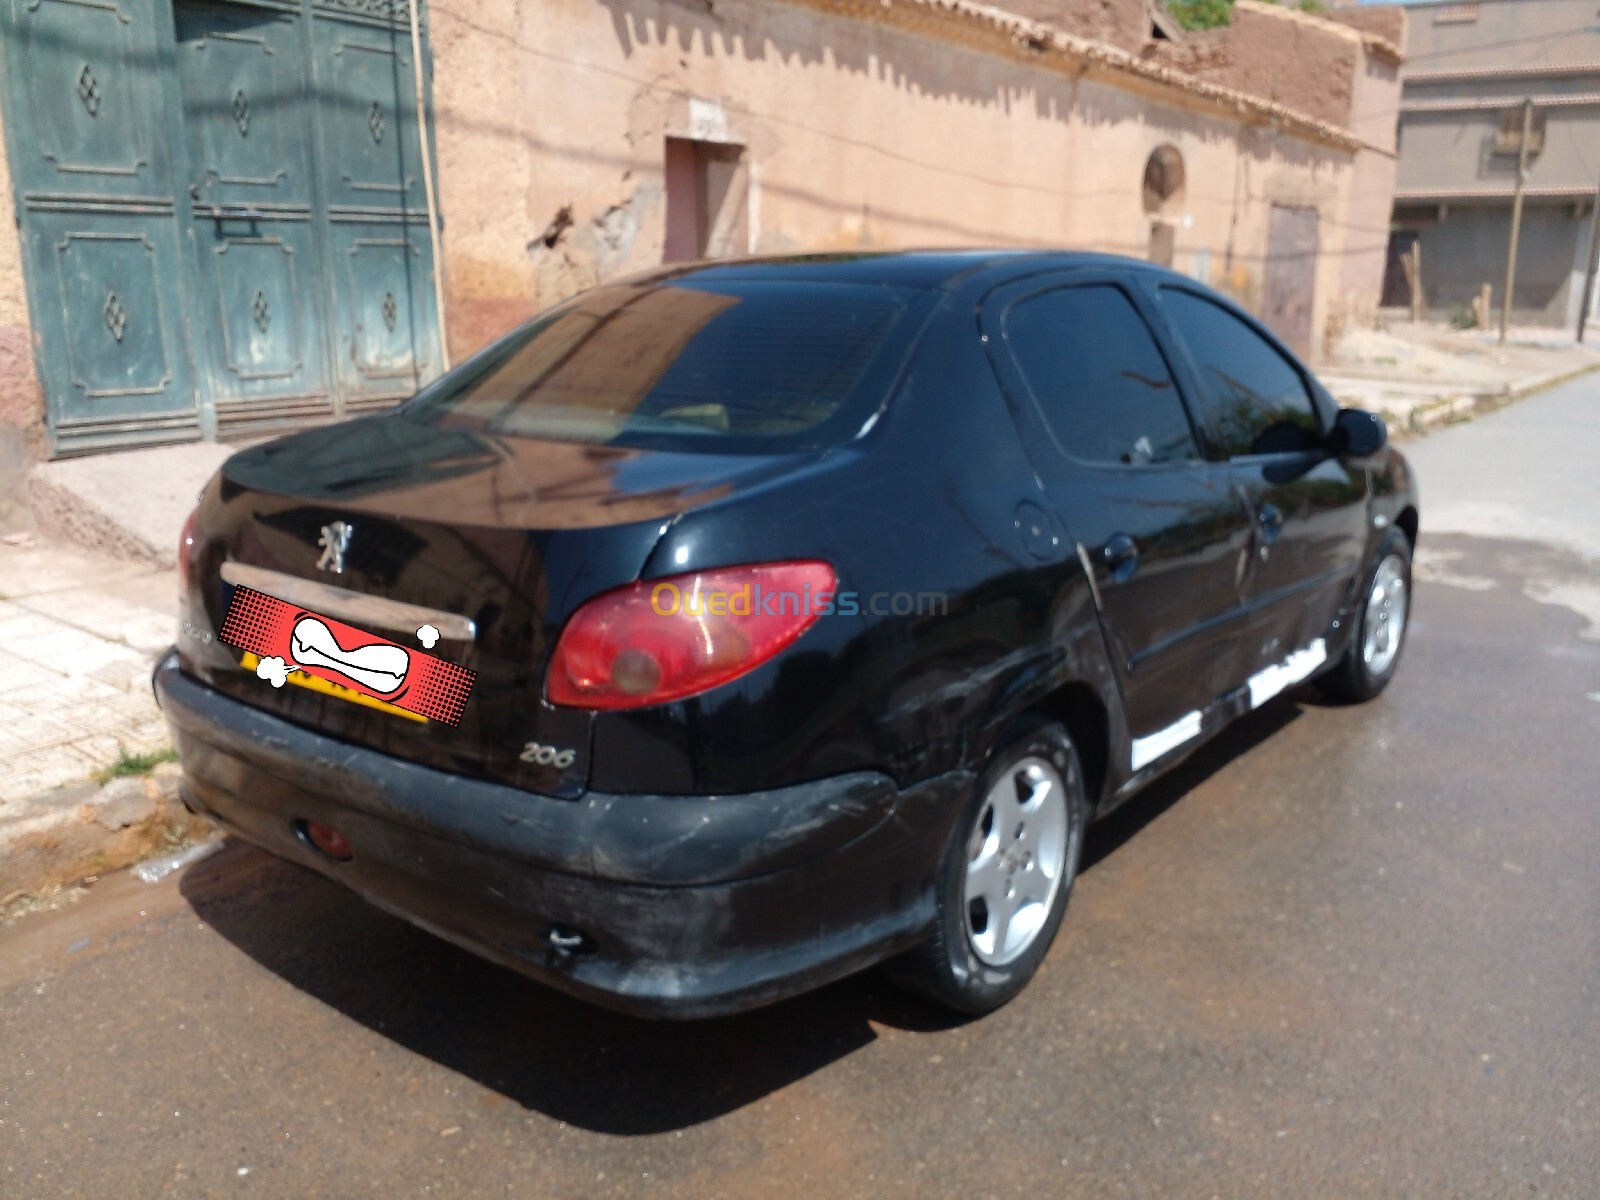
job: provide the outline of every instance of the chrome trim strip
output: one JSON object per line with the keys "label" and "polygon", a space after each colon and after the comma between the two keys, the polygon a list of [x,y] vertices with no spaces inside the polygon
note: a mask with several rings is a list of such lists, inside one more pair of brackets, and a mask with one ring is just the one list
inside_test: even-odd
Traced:
{"label": "chrome trim strip", "polygon": [[267,569],[233,561],[224,561],[221,570],[222,579],[231,584],[248,587],[272,596],[287,603],[360,626],[413,632],[425,624],[433,625],[445,640],[474,641],[476,634],[475,624],[470,618],[439,610],[374,596]]}

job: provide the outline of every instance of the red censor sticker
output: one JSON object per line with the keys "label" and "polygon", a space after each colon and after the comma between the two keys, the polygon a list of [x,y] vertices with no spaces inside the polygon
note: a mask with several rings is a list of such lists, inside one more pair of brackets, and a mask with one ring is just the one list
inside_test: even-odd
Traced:
{"label": "red censor sticker", "polygon": [[327,680],[411,713],[452,725],[458,724],[476,678],[474,672],[243,586],[236,588],[219,635],[220,641],[257,657],[256,673],[277,688],[296,672]]}

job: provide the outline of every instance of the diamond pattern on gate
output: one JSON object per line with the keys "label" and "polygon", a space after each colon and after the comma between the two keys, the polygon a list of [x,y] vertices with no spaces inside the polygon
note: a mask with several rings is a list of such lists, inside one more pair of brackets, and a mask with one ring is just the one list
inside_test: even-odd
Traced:
{"label": "diamond pattern on gate", "polygon": [[77,93],[86,110],[92,117],[97,115],[101,102],[101,95],[96,77],[90,64],[85,61],[77,79]]}
{"label": "diamond pattern on gate", "polygon": [[119,298],[115,292],[109,292],[102,311],[104,321],[115,341],[120,342],[123,338],[124,332],[127,322],[127,314]]}
{"label": "diamond pattern on gate", "polygon": [[252,315],[256,325],[263,334],[267,332],[271,318],[270,303],[262,290],[256,290],[252,302]]}

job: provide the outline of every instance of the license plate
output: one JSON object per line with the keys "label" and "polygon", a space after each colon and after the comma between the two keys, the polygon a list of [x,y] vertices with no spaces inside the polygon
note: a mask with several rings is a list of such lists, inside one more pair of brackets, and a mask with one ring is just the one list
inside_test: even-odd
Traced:
{"label": "license plate", "polygon": [[458,724],[476,679],[475,673],[437,657],[243,586],[235,588],[218,639],[245,653],[240,663],[273,688],[291,684],[360,703],[415,720],[436,720],[452,726]]}

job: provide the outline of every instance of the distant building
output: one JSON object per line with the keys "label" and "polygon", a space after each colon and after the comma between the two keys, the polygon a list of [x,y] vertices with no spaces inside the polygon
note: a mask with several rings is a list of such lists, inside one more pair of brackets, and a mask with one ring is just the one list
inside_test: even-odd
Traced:
{"label": "distant building", "polygon": [[1471,301],[1484,283],[1492,284],[1498,310],[1506,263],[1524,98],[1533,100],[1532,131],[1513,302],[1514,322],[1563,326],[1576,320],[1589,252],[1590,207],[1600,178],[1600,9],[1594,0],[1478,0],[1474,2],[1430,2],[1411,5],[1399,124],[1399,161],[1385,303],[1407,304],[1409,294],[1398,260],[1419,242],[1424,295],[1435,316]]}

